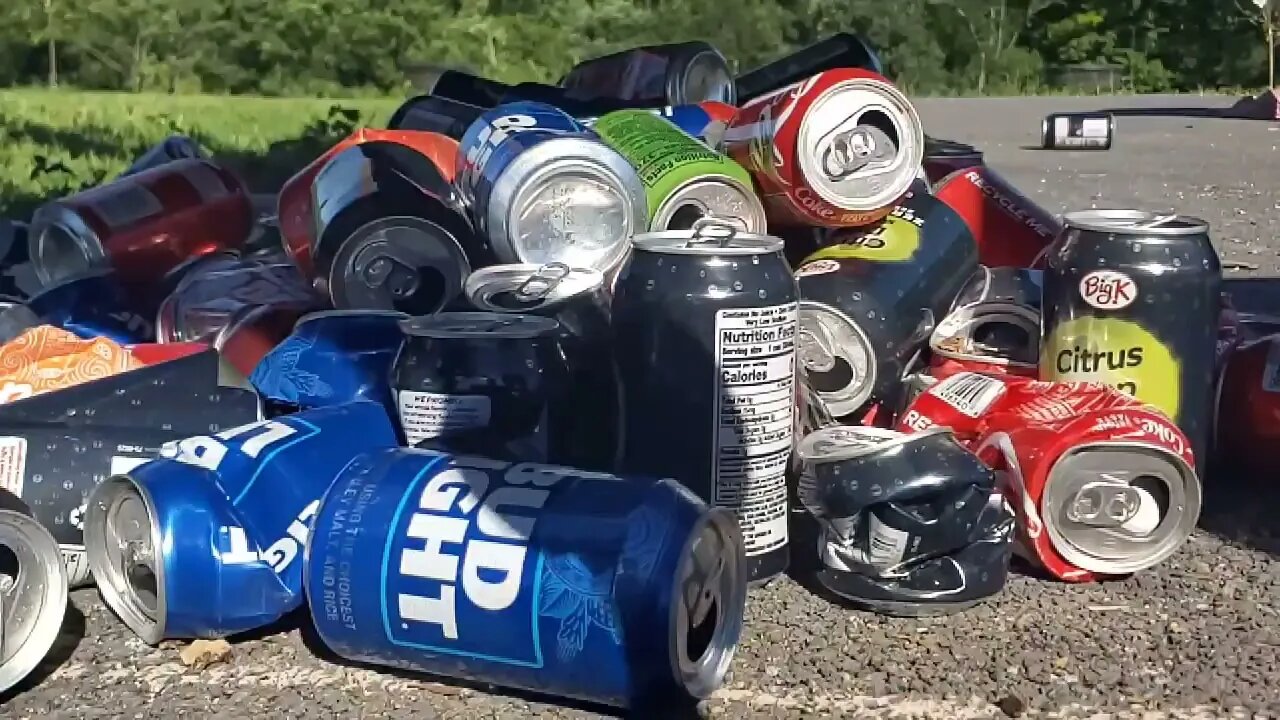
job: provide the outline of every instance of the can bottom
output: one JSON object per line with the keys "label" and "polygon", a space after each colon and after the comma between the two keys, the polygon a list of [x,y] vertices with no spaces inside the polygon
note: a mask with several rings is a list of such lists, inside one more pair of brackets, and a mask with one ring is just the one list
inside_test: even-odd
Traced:
{"label": "can bottom", "polygon": [[20,502],[14,501],[15,510],[8,509],[9,501],[0,505],[0,693],[17,684],[39,665],[59,635],[68,600],[68,582],[58,545],[50,533],[26,513]]}
{"label": "can bottom", "polygon": [[165,584],[163,561],[155,508],[148,495],[127,476],[115,476],[100,484],[90,498],[84,520],[84,539],[89,565],[103,599],[132,630],[147,643],[154,644],[164,639],[166,609],[164,592]]}

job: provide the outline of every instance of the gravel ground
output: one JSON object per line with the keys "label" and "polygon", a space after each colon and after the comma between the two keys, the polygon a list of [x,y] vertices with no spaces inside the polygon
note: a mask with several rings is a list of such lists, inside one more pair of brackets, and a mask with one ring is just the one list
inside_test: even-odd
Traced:
{"label": "gravel ground", "polygon": [[[699,709],[699,714],[727,718],[865,717],[869,718],[1108,717],[1161,718],[1280,717],[1280,523],[1267,514],[1280,508],[1280,485],[1252,486],[1224,472],[1208,483],[1208,507],[1194,541],[1161,568],[1122,581],[1086,586],[1062,585],[1015,573],[1001,597],[957,617],[925,620],[893,620],[844,609],[788,578],[752,593],[744,642],[727,685]],[[1073,153],[1028,150],[1046,113],[1062,109],[1226,107],[1230,97],[924,100],[919,105],[930,133],[976,144],[1011,181],[1054,212],[1096,206],[1172,208],[1209,219],[1223,260],[1257,266],[1250,274],[1280,274],[1280,133],[1272,124],[1171,114],[1121,117],[1111,152]],[[550,718],[598,718],[603,710],[336,665],[316,657],[296,627],[236,643],[228,661],[195,672],[179,662],[179,645],[150,648],[133,638],[90,591],[79,591],[60,646],[32,685],[7,699],[4,717],[153,717],[188,712],[191,717]]]}

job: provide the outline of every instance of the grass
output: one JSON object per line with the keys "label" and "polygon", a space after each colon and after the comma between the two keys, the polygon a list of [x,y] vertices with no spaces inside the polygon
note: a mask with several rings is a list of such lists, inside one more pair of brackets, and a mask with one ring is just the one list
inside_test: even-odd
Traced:
{"label": "grass", "polygon": [[45,199],[65,195],[111,178],[152,145],[177,132],[197,139],[210,153],[241,174],[255,192],[273,192],[285,179],[358,125],[384,126],[400,99],[296,99],[77,92],[38,90],[0,90],[0,216],[23,220]]}

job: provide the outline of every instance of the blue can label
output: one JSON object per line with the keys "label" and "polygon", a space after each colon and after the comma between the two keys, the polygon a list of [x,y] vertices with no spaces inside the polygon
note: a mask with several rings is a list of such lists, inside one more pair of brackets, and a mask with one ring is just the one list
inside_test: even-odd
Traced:
{"label": "blue can label", "polygon": [[[481,180],[488,175],[489,182],[493,182],[510,161],[525,149],[548,137],[564,133],[581,131],[582,127],[576,120],[557,108],[542,103],[530,102],[516,102],[501,105],[481,115],[469,128],[460,142],[460,160],[455,183],[464,202],[469,205],[477,202]],[[532,133],[528,142],[515,143],[518,147],[498,151],[511,140]]]}
{"label": "blue can label", "polygon": [[[383,620],[388,639],[395,645],[525,667],[544,667],[539,617],[558,613],[566,595],[577,596],[555,573],[544,573],[544,554],[528,545],[542,509],[556,484],[569,477],[618,480],[613,476],[529,463],[511,464],[472,457],[454,457],[445,470],[438,467],[442,460],[422,468],[395,514],[383,559]],[[611,616],[599,618],[585,617],[584,633],[595,624],[616,634],[616,624]],[[476,617],[492,617],[492,624],[475,622]],[[459,617],[472,619],[460,625]],[[585,636],[574,643],[579,649]]]}

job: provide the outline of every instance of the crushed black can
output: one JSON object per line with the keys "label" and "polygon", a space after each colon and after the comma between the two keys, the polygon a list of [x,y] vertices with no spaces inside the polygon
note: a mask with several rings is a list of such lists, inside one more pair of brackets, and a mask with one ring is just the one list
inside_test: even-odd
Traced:
{"label": "crushed black can", "polygon": [[608,472],[616,461],[621,433],[619,425],[619,389],[610,342],[610,309],[604,274],[594,269],[570,267],[559,262],[541,266],[526,264],[495,265],[472,273],[465,284],[465,295],[472,306],[481,311],[507,314],[520,313],[553,318],[559,322],[559,336],[572,378],[569,393],[575,411],[569,419],[575,452],[573,467]]}
{"label": "crushed black can", "polygon": [[1064,215],[1065,229],[1049,249],[1044,277],[1040,379],[1048,381],[1092,381],[1114,386],[1159,409],[1179,426],[1191,443],[1199,473],[1203,473],[1211,431],[1222,279],[1221,263],[1208,235],[1208,224],[1201,219],[1173,214],[1160,215],[1138,210],[1087,210]]}
{"label": "crushed black can", "polygon": [[564,464],[574,456],[568,421],[576,411],[569,394],[570,372],[559,338],[559,323],[554,319],[524,314],[448,312],[402,320],[401,327],[406,337],[392,366],[391,381],[401,425],[408,445],[511,460]]}
{"label": "crushed black can", "polygon": [[799,355],[810,382],[834,417],[847,417],[874,400],[898,405],[903,376],[912,368],[936,324],[949,309],[957,293],[978,268],[977,245],[962,219],[942,202],[928,195],[912,194],[875,228],[832,232],[826,245],[801,262],[795,273],[801,293]]}
{"label": "crushed black can", "polygon": [[698,222],[692,230],[643,234],[633,238],[633,251],[613,289],[614,351],[623,397],[623,442],[619,472],[675,478],[711,504],[735,511],[744,533],[749,580],[759,584],[785,571],[789,558],[786,472],[792,447],[796,387],[795,356],[798,293],[778,238],[741,232],[730,225]]}
{"label": "crushed black can", "polygon": [[947,614],[968,608],[1000,592],[1005,584],[1015,517],[995,485],[995,474],[957,440],[948,428],[936,428],[910,434],[870,427],[832,426],[806,436],[797,449],[803,467],[798,484],[798,497],[821,524],[820,554],[823,568],[817,576],[825,587],[859,607],[893,616],[921,616]]}
{"label": "crushed black can", "polygon": [[417,150],[395,142],[374,141],[351,147],[335,155],[316,176],[313,186],[316,228],[315,245],[312,251],[317,287],[327,293],[336,309],[392,310],[415,315],[436,312],[461,295],[463,283],[473,267],[491,263],[487,242],[477,235],[455,201],[452,188],[432,161]]}

